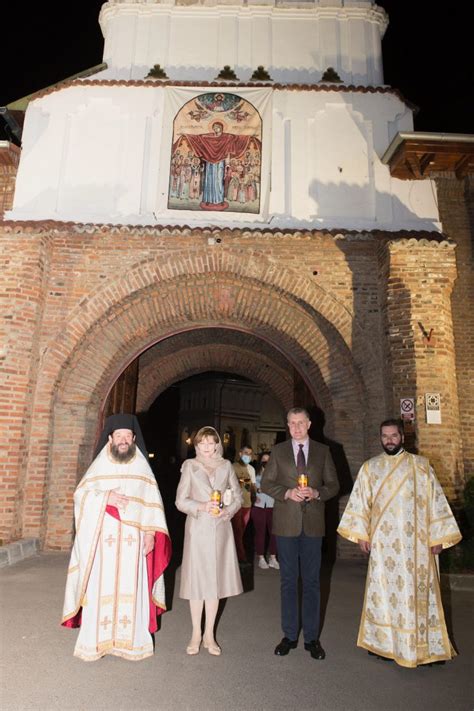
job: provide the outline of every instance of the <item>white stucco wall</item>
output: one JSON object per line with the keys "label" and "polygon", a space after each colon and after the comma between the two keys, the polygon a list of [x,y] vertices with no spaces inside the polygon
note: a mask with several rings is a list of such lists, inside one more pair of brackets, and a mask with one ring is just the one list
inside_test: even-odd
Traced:
{"label": "white stucco wall", "polygon": [[248,81],[256,68],[263,64],[275,82],[316,83],[328,67],[333,67],[345,83],[357,85],[379,85],[383,83],[381,41],[388,22],[385,11],[369,0],[308,0],[304,1],[250,0],[245,4],[236,0],[189,0],[158,2],[154,0],[130,1],[110,0],[101,7],[100,22],[105,40],[103,59],[109,67],[101,76],[111,79],[143,79],[154,64],[161,64],[171,80],[212,81],[224,65],[231,65],[241,81]]}
{"label": "white stucco wall", "polygon": [[[386,13],[369,0],[247,0],[246,5],[236,0],[108,0],[99,16],[105,39],[104,58],[109,67],[86,82],[63,88],[32,101],[27,110],[13,209],[6,217],[17,220],[49,219],[126,224],[177,224],[366,229],[440,229],[433,182],[392,180],[387,167],[380,160],[396,133],[413,130],[412,113],[395,94],[363,90],[339,91],[320,84],[322,72],[330,65],[338,71],[345,85],[377,85],[382,83],[381,39],[387,25]],[[136,84],[159,62],[172,80],[211,81],[225,64],[232,66],[244,82],[258,65],[264,65],[274,80],[284,84],[302,84],[301,88],[268,88],[262,139],[262,197],[260,214],[167,209],[174,112],[169,112],[172,104],[176,110],[177,90],[154,81]],[[253,90],[235,85],[218,90],[249,96]],[[212,88],[196,88],[196,93],[212,92]],[[102,83],[121,79],[122,85]]]}
{"label": "white stucco wall", "polygon": [[[5,219],[24,220],[48,219],[125,224],[148,224],[243,225],[254,226],[401,230],[440,229],[434,186],[431,181],[401,181],[391,178],[388,167],[381,163],[381,157],[397,131],[412,131],[412,115],[406,105],[393,94],[356,92],[271,90],[270,120],[264,126],[264,155],[271,177],[268,199],[261,215],[240,215],[238,224],[232,213],[204,213],[199,211],[169,210],[167,204],[173,121],[164,116],[165,94],[173,89],[155,83],[139,86],[81,85],[68,87],[32,101],[27,112],[13,208]],[[239,93],[238,86],[222,90]],[[202,94],[210,89],[195,89]]]}

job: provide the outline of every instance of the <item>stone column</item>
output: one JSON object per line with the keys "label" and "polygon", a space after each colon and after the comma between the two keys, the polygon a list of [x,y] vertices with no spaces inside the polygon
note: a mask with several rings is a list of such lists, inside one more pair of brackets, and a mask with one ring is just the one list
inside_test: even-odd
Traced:
{"label": "stone column", "polygon": [[474,240],[474,175],[460,181],[452,174],[446,173],[436,178],[440,214],[444,233],[456,243],[457,278],[454,285],[452,300],[454,335],[455,336],[457,377],[460,409],[460,423],[463,441],[463,459],[466,479],[474,476]]}
{"label": "stone column", "polygon": [[[98,403],[87,404],[79,402],[77,398],[59,396],[55,404],[52,416],[54,420],[54,438],[50,444],[50,461],[47,490],[42,506],[43,511],[41,531],[41,541],[48,550],[69,550],[73,532],[74,510],[73,492],[93,460],[93,449],[97,428]],[[31,518],[31,511],[29,515],[26,519]]]}
{"label": "stone column", "polygon": [[[386,280],[385,323],[388,363],[393,401],[393,416],[399,416],[401,397],[415,397],[416,403],[415,439],[414,443],[418,453],[428,457],[432,463],[449,499],[454,503],[458,501],[464,482],[455,353],[451,304],[451,293],[456,276],[455,245],[446,241],[403,239],[386,243]],[[426,424],[424,397],[426,393],[440,393],[442,424]]]}
{"label": "stone column", "polygon": [[[0,226],[2,252],[0,274],[0,292],[2,296],[0,335],[0,361],[2,406],[0,412],[2,435],[2,455],[0,459],[0,537],[2,544],[22,538],[23,533],[23,514],[25,475],[31,419],[32,401],[38,369],[38,348],[44,297],[44,276],[47,269],[48,255],[48,244],[46,236]],[[43,484],[40,480],[31,484],[42,492]],[[42,513],[39,509],[36,513],[38,529]],[[28,532],[31,537],[39,534],[34,527]]]}

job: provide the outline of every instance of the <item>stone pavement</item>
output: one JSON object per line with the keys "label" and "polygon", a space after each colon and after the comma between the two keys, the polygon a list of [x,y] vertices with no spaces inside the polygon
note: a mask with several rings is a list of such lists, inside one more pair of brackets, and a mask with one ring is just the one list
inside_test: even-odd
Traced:
{"label": "stone pavement", "polygon": [[190,633],[188,604],[178,598],[179,574],[168,582],[170,611],[163,616],[161,631],[157,634],[155,657],[134,663],[111,657],[92,663],[85,663],[72,656],[77,632],[59,626],[68,556],[63,553],[43,553],[0,571],[2,613],[1,652],[2,661],[0,707],[4,711],[187,711],[213,711],[219,709],[230,711],[310,710],[327,711],[448,711],[473,711],[472,676],[472,592],[447,589],[446,612],[460,656],[445,665],[411,670],[370,657],[355,645],[365,579],[365,564],[340,560],[324,577],[323,596],[327,601],[322,643],[328,653],[325,661],[313,661],[301,644],[285,658],[275,657],[272,650],[281,637],[279,626],[279,580],[277,571],[250,570],[245,580],[247,592],[226,602],[217,630],[217,638],[223,649],[222,657],[212,657],[204,649],[195,657],[188,657],[184,652]]}

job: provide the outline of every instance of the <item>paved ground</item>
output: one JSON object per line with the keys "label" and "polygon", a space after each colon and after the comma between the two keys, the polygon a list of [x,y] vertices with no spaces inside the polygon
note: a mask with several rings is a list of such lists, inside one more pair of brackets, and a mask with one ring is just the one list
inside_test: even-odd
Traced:
{"label": "paved ground", "polygon": [[245,581],[248,592],[228,600],[220,619],[217,638],[223,649],[222,657],[212,657],[203,649],[197,657],[188,657],[184,652],[190,633],[187,603],[179,599],[170,580],[172,609],[164,615],[154,657],[134,664],[111,656],[93,663],[85,663],[72,656],[77,632],[59,626],[68,555],[46,552],[0,571],[2,611],[1,656],[1,711],[53,710],[70,711],[215,711],[292,710],[347,711],[448,711],[470,711],[474,708],[472,688],[472,592],[448,592],[447,610],[460,656],[443,666],[410,670],[371,657],[355,646],[366,567],[360,563],[338,561],[331,574],[327,573],[324,588],[327,604],[322,642],[328,654],[325,661],[314,661],[301,645],[286,658],[275,657],[272,650],[280,638],[279,621],[279,581],[277,571],[251,571]]}

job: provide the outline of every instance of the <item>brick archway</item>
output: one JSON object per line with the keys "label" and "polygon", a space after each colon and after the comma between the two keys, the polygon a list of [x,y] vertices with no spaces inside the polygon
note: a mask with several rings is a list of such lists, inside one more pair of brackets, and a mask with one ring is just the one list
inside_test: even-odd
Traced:
{"label": "brick archway", "polygon": [[[284,411],[291,407],[293,396],[293,380],[289,371],[282,368],[268,357],[245,349],[234,347],[231,352],[226,345],[210,343],[205,349],[199,346],[185,348],[161,358],[157,353],[145,366],[140,368],[140,378],[137,397],[137,412],[146,411],[160,394],[174,383],[198,373],[209,370],[235,373],[267,386]],[[156,366],[159,358],[159,372]]]}
{"label": "brick archway", "polygon": [[[126,364],[150,346],[150,338],[156,341],[196,328],[227,328],[257,335],[285,354],[288,360],[297,368],[312,390],[318,393],[318,400],[327,412],[331,413],[334,406],[331,384],[337,379],[337,392],[344,392],[346,408],[351,409],[351,403],[360,402],[365,388],[349,350],[329,323],[321,323],[290,296],[276,293],[273,288],[264,288],[253,280],[247,279],[244,286],[227,274],[220,274],[211,281],[200,275],[184,279],[178,278],[166,284],[166,290],[154,287],[142,290],[124,304],[120,303],[96,323],[86,339],[82,339],[64,371],[64,378],[56,390],[67,400],[80,401],[87,391],[91,403],[98,403]],[[101,350],[101,343],[114,344],[118,350]],[[95,392],[90,387],[95,372],[97,377]]]}
{"label": "brick archway", "polygon": [[[349,350],[354,326],[349,311],[323,290],[290,269],[281,269],[260,255],[249,268],[248,258],[231,252],[204,254],[197,249],[173,255],[165,265],[157,259],[145,261],[85,299],[74,310],[64,331],[53,336],[48,353],[47,367],[43,368],[37,384],[25,490],[24,529],[26,535],[37,535],[37,506],[47,507],[40,533],[50,547],[66,547],[70,540],[72,513],[72,493],[78,476],[90,458],[100,406],[117,375],[134,358],[159,340],[190,329],[216,327],[238,329],[266,340],[295,367],[312,390],[325,413],[328,435],[345,444],[348,461],[354,465],[364,457],[364,428],[359,415],[367,395],[361,368]],[[365,353],[364,369],[371,365],[371,353]]]}
{"label": "brick archway", "polygon": [[[357,322],[356,316],[347,307],[315,282],[299,272],[281,267],[277,262],[259,253],[257,258],[250,262],[245,250],[228,250],[224,252],[206,253],[196,248],[173,253],[165,261],[157,258],[144,261],[118,275],[116,279],[108,280],[106,286],[97,289],[80,301],[70,315],[67,327],[56,336],[56,349],[63,354],[71,354],[80,344],[84,335],[120,303],[124,309],[134,294],[141,293],[147,288],[161,286],[163,300],[167,295],[167,287],[182,276],[187,280],[200,275],[206,276],[211,284],[222,274],[226,274],[245,288],[246,281],[266,285],[274,290],[275,294],[288,294],[322,324],[330,325],[351,349],[354,330],[363,330],[363,326]],[[221,311],[225,311],[225,293],[221,293]],[[368,352],[369,360],[372,354]]]}

